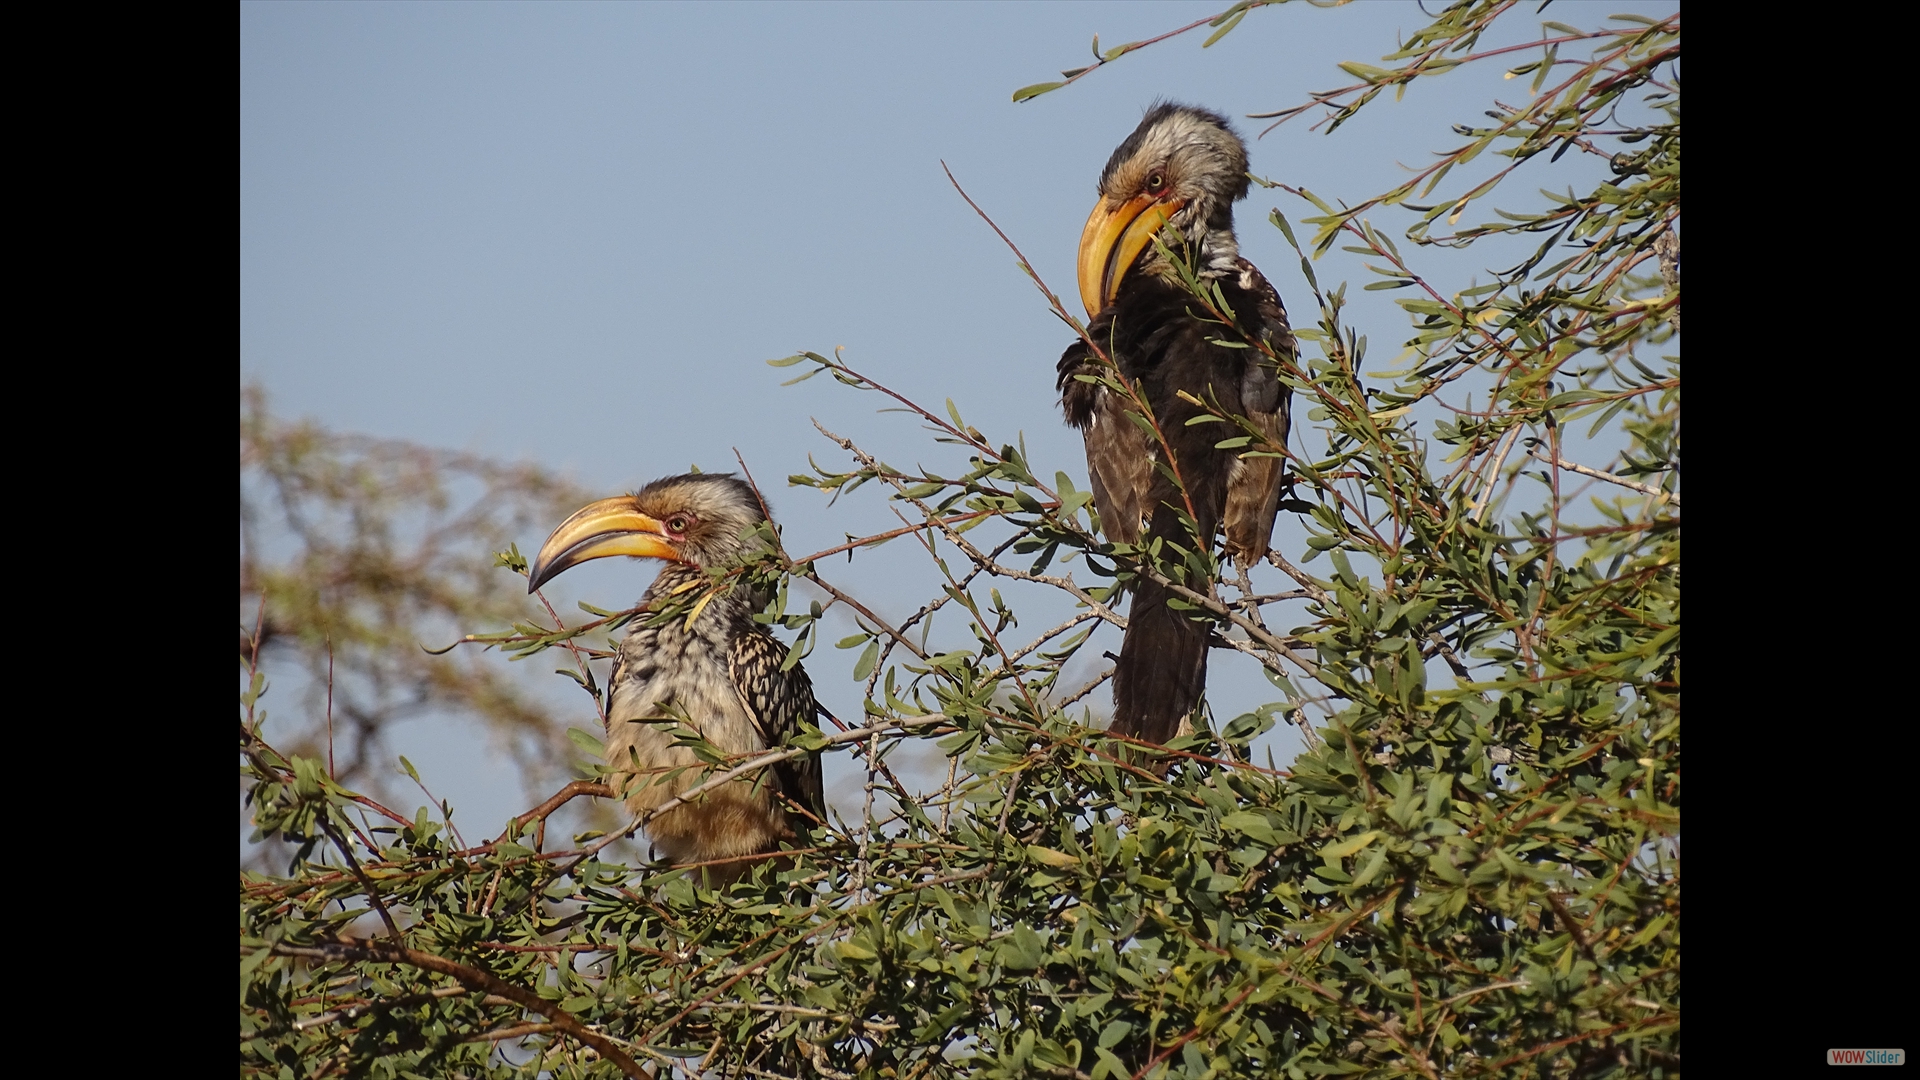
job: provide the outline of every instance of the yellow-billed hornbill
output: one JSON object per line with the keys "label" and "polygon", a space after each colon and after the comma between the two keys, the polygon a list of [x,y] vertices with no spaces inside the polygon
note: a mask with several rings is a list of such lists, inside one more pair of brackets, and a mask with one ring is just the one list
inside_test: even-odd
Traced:
{"label": "yellow-billed hornbill", "polygon": [[[568,568],[590,559],[621,555],[667,560],[641,601],[642,609],[619,648],[609,687],[606,750],[613,786],[637,815],[654,809],[703,781],[702,759],[674,737],[686,724],[722,754],[741,757],[780,747],[816,716],[815,700],[808,676],[798,664],[781,671],[789,650],[751,616],[762,606],[746,583],[717,582],[707,571],[739,562],[750,550],[750,530],[767,519],[754,488],[728,474],[693,473],[655,480],[635,494],[597,501],[573,514],[546,541],[528,572],[530,592]],[[711,881],[734,880],[751,867],[745,856],[771,852],[808,829],[807,814],[822,823],[826,817],[818,752],[774,764],[661,813],[646,825],[656,850],[677,865],[735,859],[708,871]],[[672,618],[658,614],[673,605]]]}
{"label": "yellow-billed hornbill", "polygon": [[[1214,444],[1240,434],[1216,423],[1187,424],[1205,411],[1197,400],[1226,415],[1246,417],[1266,439],[1284,446],[1289,428],[1288,394],[1266,352],[1248,343],[1265,343],[1274,355],[1290,356],[1295,345],[1280,297],[1258,270],[1238,253],[1231,207],[1249,191],[1246,147],[1224,118],[1207,110],[1160,103],[1113,153],[1099,180],[1099,199],[1085,227],[1078,252],[1078,284],[1089,318],[1088,333],[1147,407],[1095,380],[1113,376],[1083,340],[1072,343],[1059,362],[1058,388],[1068,423],[1083,431],[1094,498],[1102,529],[1110,541],[1147,545],[1156,539],[1191,551],[1196,542],[1208,549],[1224,524],[1227,554],[1243,567],[1265,556],[1281,494],[1280,458],[1241,456]],[[1128,626],[1115,672],[1113,731],[1162,744],[1182,731],[1204,688],[1210,627],[1167,604],[1168,588],[1143,577],[1135,582]],[[1231,328],[1194,297],[1166,252],[1171,252],[1205,285],[1218,288]],[[1158,437],[1129,416],[1149,412]],[[1180,479],[1178,487],[1155,463],[1169,464]],[[1190,504],[1195,532],[1181,521]]]}

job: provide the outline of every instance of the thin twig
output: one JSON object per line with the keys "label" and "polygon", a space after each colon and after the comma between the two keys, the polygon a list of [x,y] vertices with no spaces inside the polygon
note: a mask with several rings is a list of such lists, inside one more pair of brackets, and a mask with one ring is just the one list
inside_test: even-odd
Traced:
{"label": "thin twig", "polygon": [[1521,430],[1521,426],[1515,423],[1504,435],[1497,446],[1496,453],[1481,490],[1470,511],[1470,518],[1478,524],[1491,502],[1491,496],[1506,458]]}
{"label": "thin twig", "polygon": [[356,878],[360,881],[367,896],[383,922],[390,936],[397,941],[401,939],[401,932],[374,883],[361,866],[348,844],[323,812],[316,820],[343,855]]}
{"label": "thin twig", "polygon": [[[391,999],[364,1001],[294,1022],[290,1027],[297,1032],[343,1020],[353,1020],[372,1011],[408,1007],[425,1001],[442,999],[474,992],[464,985],[455,985],[424,993],[405,995]],[[514,1003],[511,999],[489,994],[482,999],[482,1005],[509,1005]],[[355,976],[349,981],[358,981],[359,977]]]}
{"label": "thin twig", "polygon": [[[584,682],[583,687],[595,701],[597,712],[604,728],[607,721],[606,703],[598,689],[590,669],[580,647],[576,643],[577,635],[568,637],[562,644],[568,649]],[[535,595],[554,622],[557,630],[565,632],[568,628],[541,590],[535,590]]]}
{"label": "thin twig", "polygon": [[1662,489],[1623,478],[1610,473],[1542,454],[1537,447],[1529,451],[1531,457],[1546,464],[1631,489],[1651,497],[1664,499],[1677,507],[1681,504],[1680,497]]}
{"label": "thin twig", "polygon": [[558,792],[537,806],[510,820],[507,828],[496,843],[516,838],[528,823],[544,820],[574,798],[585,796],[605,798],[615,798],[618,794],[608,785],[592,781],[576,780],[567,784]]}
{"label": "thin twig", "polygon": [[[597,841],[580,852],[581,860],[596,854],[611,844],[629,835],[659,815],[689,803],[708,792],[742,776],[777,763],[816,752],[813,748],[788,748],[759,755],[735,767],[714,775],[704,782],[662,803],[657,807],[636,817],[624,828]],[[883,723],[821,736],[826,745],[860,741],[880,732],[954,722],[948,716],[939,714],[930,716],[890,720]]]}
{"label": "thin twig", "polygon": [[1082,699],[1113,676],[1115,668],[1108,669],[1068,697],[1062,700],[1057,704],[1056,708],[1062,710]]}
{"label": "thin twig", "polygon": [[953,798],[953,790],[957,774],[958,756],[949,758],[949,774],[941,790],[943,796],[940,827],[940,832],[944,835],[948,834]]}
{"label": "thin twig", "polygon": [[[1471,676],[1469,670],[1461,659],[1436,631],[1429,631],[1427,636],[1434,646],[1434,651],[1441,655],[1455,675],[1463,680],[1470,680]],[[1432,653],[1427,653],[1423,655],[1432,655]]]}
{"label": "thin twig", "polygon": [[1309,750],[1318,750],[1321,745],[1321,738],[1314,732],[1311,721],[1303,704],[1293,710],[1295,725],[1302,734],[1303,741]]}
{"label": "thin twig", "polygon": [[337,780],[337,771],[335,765],[333,712],[335,661],[330,632],[326,637],[327,664],[326,719],[328,757],[328,777]]}
{"label": "thin twig", "polygon": [[899,1030],[900,1024],[867,1020],[854,1014],[838,1013],[802,1006],[753,1002],[715,1002],[711,1007],[717,1009],[742,1009],[750,1011],[800,1016],[830,1020],[876,1031],[888,1031]]}
{"label": "thin twig", "polygon": [[[954,529],[947,526],[920,501],[909,496],[907,500],[926,514],[928,523],[941,529],[942,533],[973,562],[995,576],[1028,581],[1055,586],[1071,594],[1102,619],[1124,630],[1128,622],[1071,580],[1071,575],[1064,577],[1026,572],[1003,566],[989,557]],[[862,465],[874,470],[899,491],[905,488],[879,467],[878,461],[847,438],[828,430],[815,419],[814,426],[826,437],[856,457]],[[915,648],[916,655],[925,660],[926,655]]]}
{"label": "thin twig", "polygon": [[868,857],[870,840],[874,830],[873,804],[876,773],[873,764],[877,758],[878,736],[877,732],[867,744],[867,773],[864,788],[863,813],[863,828],[858,841],[858,853],[852,881],[849,886],[849,891],[857,895],[864,895],[867,887],[867,878],[870,867]]}
{"label": "thin twig", "polygon": [[549,1023],[522,1023],[485,1032],[468,1035],[462,1041],[469,1042],[486,1041],[495,1042],[512,1038],[521,1038],[529,1035],[547,1033],[562,1029],[558,1025]]}
{"label": "thin twig", "polygon": [[617,1065],[625,1075],[636,1080],[644,1078],[639,1065],[608,1037],[589,1028],[557,1004],[488,972],[432,954],[377,940],[346,939],[307,946],[276,944],[271,947],[276,954],[329,961],[370,961],[384,963],[400,963],[453,977],[469,989],[499,996],[548,1017],[557,1029],[583,1042]]}

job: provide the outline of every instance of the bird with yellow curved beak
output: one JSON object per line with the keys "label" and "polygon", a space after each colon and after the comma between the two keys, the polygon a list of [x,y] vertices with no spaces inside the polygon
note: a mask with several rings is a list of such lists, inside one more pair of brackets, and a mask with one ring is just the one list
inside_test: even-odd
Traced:
{"label": "bird with yellow curved beak", "polygon": [[[601,500],[579,510],[552,532],[529,568],[529,592],[571,567],[592,559],[621,555],[664,560],[666,564],[640,602],[644,610],[621,643],[609,685],[605,746],[612,784],[635,814],[648,813],[703,781],[706,763],[674,736],[688,727],[733,762],[782,746],[817,716],[811,681],[798,663],[783,671],[788,649],[752,617],[759,608],[747,585],[718,582],[706,572],[738,562],[751,551],[750,530],[768,519],[753,488],[728,474],[695,473],[658,479],[634,494]],[[755,856],[773,853],[826,818],[818,752],[771,765],[658,814],[646,826],[656,851],[677,865],[705,864],[709,882],[726,883],[750,870]],[[690,609],[669,619],[647,614],[676,603]]]}
{"label": "bird with yellow curved beak", "polygon": [[[1270,444],[1285,446],[1289,429],[1289,396],[1268,353],[1289,358],[1296,347],[1279,294],[1239,252],[1233,228],[1233,204],[1249,192],[1247,148],[1221,115],[1189,106],[1160,103],[1113,153],[1100,178],[1098,199],[1084,227],[1078,253],[1078,285],[1097,352],[1081,339],[1069,346],[1058,363],[1058,386],[1067,423],[1083,432],[1094,504],[1109,541],[1210,548],[1224,525],[1226,553],[1243,567],[1265,557],[1283,488],[1280,460],[1215,447],[1225,429],[1215,424],[1188,425],[1209,402],[1227,415],[1245,417]],[[1210,625],[1168,605],[1169,589],[1144,577],[1137,579],[1114,683],[1114,732],[1160,743],[1186,731],[1204,689]],[[1232,325],[1210,314],[1185,286],[1177,258],[1205,285],[1217,287]],[[1152,436],[1127,414],[1150,415],[1161,437]],[[1117,375],[1133,390],[1123,395],[1105,383]],[[1155,467],[1156,461],[1170,466],[1178,483]]]}

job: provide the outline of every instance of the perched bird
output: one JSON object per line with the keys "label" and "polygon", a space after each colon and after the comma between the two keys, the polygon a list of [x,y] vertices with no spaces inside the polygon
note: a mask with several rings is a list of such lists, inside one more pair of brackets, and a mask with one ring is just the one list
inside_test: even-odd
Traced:
{"label": "perched bird", "polygon": [[[703,781],[703,761],[674,737],[689,726],[722,754],[751,755],[780,747],[816,716],[810,679],[798,664],[781,671],[789,650],[751,616],[765,603],[746,584],[717,583],[706,571],[739,561],[750,549],[749,530],[768,519],[754,488],[728,474],[693,473],[655,480],[635,494],[598,501],[572,514],[546,541],[529,570],[530,593],[572,565],[614,554],[666,560],[618,651],[609,686],[606,750],[613,785],[635,814],[649,812]],[[818,752],[771,765],[660,814],[646,825],[656,851],[678,865],[773,852],[826,816]],[[741,859],[708,869],[709,880],[719,883],[742,876],[754,860]],[[651,614],[675,601],[686,611],[666,618]]]}
{"label": "perched bird", "polygon": [[[1102,529],[1110,541],[1145,545],[1157,538],[1185,549],[1209,547],[1224,524],[1227,554],[1243,567],[1265,556],[1281,494],[1282,472],[1278,457],[1246,457],[1214,444],[1242,433],[1217,423],[1187,424],[1205,411],[1193,398],[1228,416],[1243,416],[1271,443],[1284,445],[1289,429],[1289,392],[1278,380],[1273,359],[1248,343],[1264,343],[1275,356],[1290,357],[1296,346],[1278,293],[1238,251],[1231,207],[1249,191],[1246,147],[1224,118],[1205,109],[1160,103],[1113,153],[1099,180],[1099,199],[1085,226],[1078,251],[1078,285],[1089,317],[1088,334],[1149,409],[1185,492],[1154,466],[1163,459],[1161,442],[1126,414],[1144,412],[1133,398],[1092,380],[1114,374],[1081,339],[1067,348],[1057,368],[1065,420],[1084,434],[1092,490]],[[1169,589],[1143,578],[1136,581],[1129,622],[1115,674],[1115,732],[1160,743],[1181,733],[1204,688],[1210,625],[1168,605]],[[1229,328],[1184,286],[1179,268],[1164,252],[1173,252],[1206,287],[1217,287]],[[1196,536],[1181,520],[1190,508]]]}

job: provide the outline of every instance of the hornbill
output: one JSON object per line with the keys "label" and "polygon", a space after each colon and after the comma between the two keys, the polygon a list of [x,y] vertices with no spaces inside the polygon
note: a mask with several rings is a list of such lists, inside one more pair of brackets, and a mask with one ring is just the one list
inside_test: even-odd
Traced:
{"label": "hornbill", "polygon": [[[1211,549],[1215,532],[1224,523],[1227,554],[1243,568],[1265,556],[1281,495],[1282,471],[1278,457],[1245,457],[1214,444],[1242,433],[1217,423],[1187,424],[1209,410],[1246,418],[1272,445],[1286,444],[1289,396],[1269,355],[1291,356],[1295,345],[1280,297],[1259,271],[1239,254],[1232,223],[1232,205],[1249,191],[1246,147],[1221,115],[1191,106],[1159,103],[1113,153],[1099,180],[1099,198],[1085,226],[1078,251],[1078,286],[1090,320],[1086,335],[1114,365],[1108,368],[1083,338],[1067,348],[1057,368],[1065,420],[1083,431],[1093,497],[1103,531],[1111,542]],[[1134,598],[1114,678],[1115,732],[1162,744],[1183,731],[1204,687],[1210,626],[1168,605],[1170,589],[1141,575],[1133,585]],[[1186,285],[1170,254],[1223,302],[1203,305]],[[1116,368],[1131,394],[1109,388]],[[1151,434],[1129,415],[1150,420],[1159,435]],[[1155,466],[1165,459],[1180,483]]]}
{"label": "hornbill", "polygon": [[[749,551],[749,531],[768,518],[753,487],[729,474],[693,473],[657,479],[632,495],[599,500],[572,514],[546,541],[529,569],[529,592],[580,562],[619,554],[667,561],[643,597],[639,614],[618,650],[609,685],[605,747],[613,785],[635,814],[647,813],[702,782],[703,760],[674,735],[689,726],[722,754],[738,757],[780,747],[817,715],[809,677],[798,664],[781,671],[789,650],[751,616],[761,607],[749,586],[715,579],[706,571],[736,563]],[[735,859],[709,869],[708,879],[718,884],[741,877],[754,861],[740,857],[772,852],[826,816],[818,752],[772,764],[659,814],[646,825],[655,849],[677,865]],[[661,612],[678,600],[674,613]]]}

